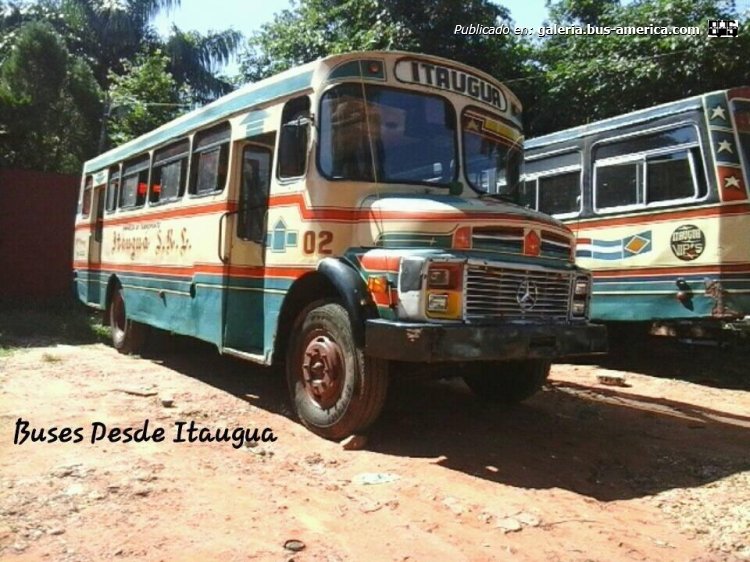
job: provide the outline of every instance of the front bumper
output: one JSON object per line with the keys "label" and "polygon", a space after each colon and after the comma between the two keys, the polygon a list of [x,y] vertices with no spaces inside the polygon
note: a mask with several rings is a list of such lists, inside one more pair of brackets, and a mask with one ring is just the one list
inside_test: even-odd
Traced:
{"label": "front bumper", "polygon": [[543,358],[553,360],[568,356],[599,354],[607,352],[607,336],[605,326],[586,323],[574,324],[535,324],[531,323],[479,324],[441,324],[400,322],[380,319],[371,319],[366,322],[365,335],[365,354],[378,358],[410,362],[499,361]]}

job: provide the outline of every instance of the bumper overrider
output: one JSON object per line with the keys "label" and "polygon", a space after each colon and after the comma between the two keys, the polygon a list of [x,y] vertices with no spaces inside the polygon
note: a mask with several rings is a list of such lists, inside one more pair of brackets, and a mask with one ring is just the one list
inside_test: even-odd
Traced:
{"label": "bumper overrider", "polygon": [[378,358],[408,362],[495,361],[534,359],[546,359],[553,360],[565,357],[607,353],[607,335],[605,326],[583,322],[566,324],[500,323],[489,324],[447,324],[403,322],[380,319],[371,319],[366,321],[365,336],[365,354]]}

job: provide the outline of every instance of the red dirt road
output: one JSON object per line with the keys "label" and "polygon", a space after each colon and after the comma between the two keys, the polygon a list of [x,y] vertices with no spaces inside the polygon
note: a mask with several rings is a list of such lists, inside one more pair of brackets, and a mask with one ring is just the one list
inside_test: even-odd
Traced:
{"label": "red dirt road", "polygon": [[[713,561],[750,560],[750,393],[632,372],[652,372],[636,360],[608,361],[609,368],[625,369],[629,387],[605,387],[596,382],[602,366],[555,365],[549,386],[520,407],[504,408],[479,403],[460,382],[395,382],[381,422],[372,430],[366,450],[350,451],[312,435],[290,417],[282,382],[265,371],[191,343],[184,349],[156,353],[145,359],[126,357],[103,345],[37,347],[0,358],[0,559],[23,561],[177,560],[414,561],[448,560],[591,561],[603,560]],[[175,421],[192,421],[208,429],[246,427],[271,428],[278,441],[234,449],[231,443],[174,443]],[[682,370],[685,377],[716,384],[717,372],[730,364],[742,372],[748,356],[712,358],[719,350],[698,350],[648,357],[648,365],[668,361],[667,374]],[[151,427],[164,427],[166,439],[160,443],[89,443],[93,421],[112,427],[140,427],[147,418]],[[35,428],[82,427],[82,443],[13,443],[15,423],[20,416]],[[283,547],[290,538],[301,542],[305,548],[297,553]],[[160,398],[174,398],[174,407],[163,407]]]}

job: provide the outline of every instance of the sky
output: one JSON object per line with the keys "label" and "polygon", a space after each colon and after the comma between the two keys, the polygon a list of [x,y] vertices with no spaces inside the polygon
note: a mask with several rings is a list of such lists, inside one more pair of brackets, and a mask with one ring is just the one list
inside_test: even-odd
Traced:
{"label": "sky", "polygon": [[[275,13],[289,7],[289,0],[181,0],[181,6],[175,10],[160,13],[153,23],[160,34],[167,35],[173,24],[184,31],[195,30],[203,33],[209,30],[222,30],[233,28],[243,33],[247,38],[264,23],[271,21]],[[527,27],[539,27],[546,16],[545,0],[505,0],[500,3],[511,11],[511,17],[518,26]],[[233,63],[225,69],[224,73],[231,75],[237,72],[237,65]],[[457,22],[457,24],[491,24],[491,22]]]}

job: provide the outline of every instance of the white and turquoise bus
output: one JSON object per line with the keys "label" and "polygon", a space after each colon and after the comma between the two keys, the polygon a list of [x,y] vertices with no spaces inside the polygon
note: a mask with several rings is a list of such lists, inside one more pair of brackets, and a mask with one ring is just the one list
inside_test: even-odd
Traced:
{"label": "white and turquoise bus", "polygon": [[521,203],[563,220],[577,236],[577,261],[593,271],[592,318],[599,321],[654,323],[658,333],[698,335],[718,326],[747,326],[739,321],[750,314],[750,203],[748,196],[750,156],[750,88],[737,88],[700,95],[527,140]]}
{"label": "white and turquoise bus", "polygon": [[574,240],[569,229],[555,219],[515,205],[522,154],[521,107],[513,94],[487,74],[444,59],[404,52],[368,52],[331,56],[248,86],[85,163],[75,237],[74,266],[79,299],[106,312],[116,349],[136,353],[151,326],[215,343],[221,352],[266,365],[283,365],[296,411],[307,427],[326,438],[339,438],[366,429],[381,411],[392,363],[426,363],[461,375],[481,395],[514,402],[533,394],[546,379],[551,361],[567,355],[602,352],[606,341],[603,329],[587,322],[591,275],[574,264]]}

